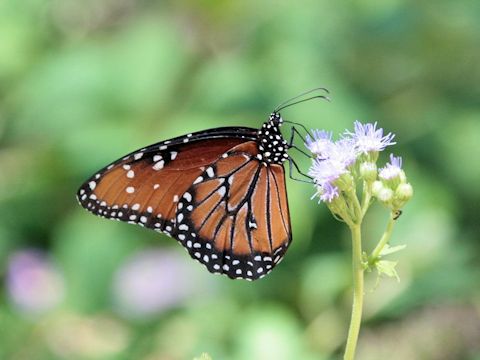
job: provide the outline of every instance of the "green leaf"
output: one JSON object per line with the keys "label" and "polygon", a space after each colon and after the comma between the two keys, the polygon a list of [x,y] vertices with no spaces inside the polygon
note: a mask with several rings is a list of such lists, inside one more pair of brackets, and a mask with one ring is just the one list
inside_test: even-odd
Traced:
{"label": "green leaf", "polygon": [[399,281],[401,280],[400,279],[395,269],[396,266],[398,262],[394,261],[381,260],[375,263],[375,265],[378,272],[379,278],[383,274],[384,274],[389,277],[394,277]]}
{"label": "green leaf", "polygon": [[406,248],[406,245],[400,245],[391,247],[390,245],[386,244],[380,253],[380,256],[385,256],[390,254],[395,253],[402,250]]}

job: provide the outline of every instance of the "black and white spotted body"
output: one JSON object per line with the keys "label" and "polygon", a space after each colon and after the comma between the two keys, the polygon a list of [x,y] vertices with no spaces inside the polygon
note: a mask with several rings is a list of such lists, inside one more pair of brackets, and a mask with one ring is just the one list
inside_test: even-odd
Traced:
{"label": "black and white spotted body", "polygon": [[270,164],[281,164],[288,159],[287,149],[288,151],[288,143],[283,137],[280,128],[283,122],[281,115],[277,112],[273,112],[270,116],[268,122],[267,120],[257,132],[257,141],[260,154],[256,157],[264,162]]}

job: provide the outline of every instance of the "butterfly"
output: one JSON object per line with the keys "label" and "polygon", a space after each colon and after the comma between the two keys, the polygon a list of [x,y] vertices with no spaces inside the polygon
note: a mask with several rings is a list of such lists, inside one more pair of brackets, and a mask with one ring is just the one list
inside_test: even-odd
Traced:
{"label": "butterfly", "polygon": [[329,99],[321,94],[299,101],[294,100],[313,91],[327,89],[317,88],[288,100],[277,107],[259,129],[244,127],[223,127],[191,133],[154,144],[132,152],[100,170],[82,184],[77,193],[77,198],[82,207],[94,214],[106,218],[142,226],[175,238],[188,252],[192,258],[197,260],[213,273],[223,274],[233,279],[255,280],[264,277],[281,261],[292,240],[292,234],[286,187],[284,163],[288,161],[303,175],[287,151],[296,147],[293,143],[294,134],[300,134],[293,126],[289,143],[283,136],[280,129],[284,121],[280,113],[285,107],[315,98]]}

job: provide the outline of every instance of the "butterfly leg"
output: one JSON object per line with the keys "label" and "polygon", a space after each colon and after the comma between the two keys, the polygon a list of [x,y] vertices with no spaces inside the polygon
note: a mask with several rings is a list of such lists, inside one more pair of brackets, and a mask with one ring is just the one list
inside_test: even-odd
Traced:
{"label": "butterfly leg", "polygon": [[[284,124],[285,123],[293,124],[292,128],[294,128],[295,125],[300,127],[311,137],[313,137],[311,133],[309,131],[303,124],[290,121],[284,120]],[[295,130],[297,133],[302,139],[303,140],[305,140],[301,134],[295,129]]]}
{"label": "butterfly leg", "polygon": [[[314,183],[313,179],[308,175],[303,173],[299,168],[295,161],[290,157],[288,158],[289,164],[289,177],[293,180],[302,182],[312,184]],[[295,168],[299,174],[309,179],[310,180],[306,180],[295,178],[293,175],[293,168]]]}
{"label": "butterfly leg", "polygon": [[294,138],[296,133],[300,138],[301,138],[304,143],[305,141],[305,140],[301,134],[299,132],[294,126],[292,126],[291,131],[290,139],[287,147],[295,149],[300,152],[304,155],[309,158],[312,158],[312,156],[301,149],[294,144]]}

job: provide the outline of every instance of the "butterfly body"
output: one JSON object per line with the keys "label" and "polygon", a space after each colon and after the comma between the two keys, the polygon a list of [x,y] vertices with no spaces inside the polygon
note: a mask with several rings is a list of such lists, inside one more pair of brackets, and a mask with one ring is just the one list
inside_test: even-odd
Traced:
{"label": "butterfly body", "polygon": [[218,128],[190,134],[154,144],[130,153],[99,171],[82,185],[77,194],[80,204],[95,215],[139,225],[164,233],[180,242],[192,257],[205,265],[210,272],[224,274],[231,278],[255,280],[264,276],[281,260],[291,242],[291,227],[286,192],[283,162],[288,159],[288,145],[280,131],[282,119],[279,113],[274,112],[261,128],[233,127]]}
{"label": "butterfly body", "polygon": [[258,140],[257,140],[260,153],[259,159],[271,164],[281,164],[288,159],[288,152],[287,154],[288,146],[287,142],[283,137],[280,128],[283,121],[279,113],[274,112],[270,116],[269,121],[264,123],[257,133]]}

